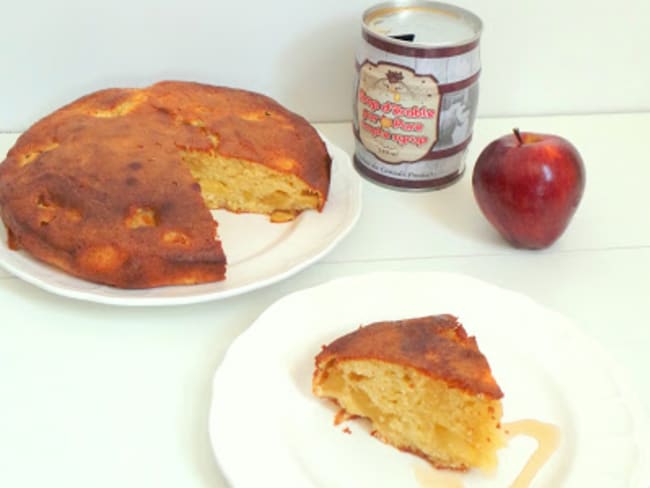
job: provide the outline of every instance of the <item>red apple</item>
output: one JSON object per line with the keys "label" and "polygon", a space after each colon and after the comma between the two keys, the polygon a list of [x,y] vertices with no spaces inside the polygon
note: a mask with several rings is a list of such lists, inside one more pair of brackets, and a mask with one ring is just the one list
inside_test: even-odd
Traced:
{"label": "red apple", "polygon": [[508,242],[519,248],[539,249],[548,247],[560,237],[567,227],[577,208],[583,194],[585,183],[585,169],[581,156],[573,145],[565,139],[555,135],[520,132],[514,128],[513,133],[492,141],[479,155],[473,170],[472,183],[475,198],[485,216]]}

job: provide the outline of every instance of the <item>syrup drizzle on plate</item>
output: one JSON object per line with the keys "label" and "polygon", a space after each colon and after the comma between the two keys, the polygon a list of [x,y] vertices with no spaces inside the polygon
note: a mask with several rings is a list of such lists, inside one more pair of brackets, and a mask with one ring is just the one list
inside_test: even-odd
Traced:
{"label": "syrup drizzle on plate", "polygon": [[455,472],[436,469],[428,466],[416,465],[415,468],[415,477],[419,484],[423,488],[463,488],[464,486],[461,474]]}
{"label": "syrup drizzle on plate", "polygon": [[[502,426],[507,440],[522,435],[534,438],[538,444],[537,448],[531,456],[509,488],[528,488],[535,477],[557,449],[560,442],[560,432],[557,426],[532,419],[524,419],[507,423]],[[421,488],[464,488],[462,473],[435,469],[419,465],[415,469],[415,476]]]}
{"label": "syrup drizzle on plate", "polygon": [[560,442],[560,432],[557,426],[535,420],[525,419],[504,424],[503,427],[507,440],[520,435],[524,435],[532,437],[537,441],[538,447],[533,453],[520,473],[511,485],[511,488],[524,488],[528,487],[541,468],[543,467],[558,447]]}

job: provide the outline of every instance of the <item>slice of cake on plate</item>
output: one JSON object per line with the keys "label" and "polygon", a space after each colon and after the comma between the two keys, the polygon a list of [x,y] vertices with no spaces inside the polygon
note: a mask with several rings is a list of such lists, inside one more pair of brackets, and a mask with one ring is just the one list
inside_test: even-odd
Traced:
{"label": "slice of cake on plate", "polygon": [[466,470],[474,467],[489,470],[496,467],[498,449],[504,445],[504,436],[500,426],[502,392],[492,375],[487,359],[480,351],[474,337],[469,337],[455,316],[445,314],[404,320],[377,322],[362,327],[333,341],[317,355],[312,387],[315,395],[334,400],[348,416],[367,417],[372,423],[373,435],[398,449],[417,454],[439,468]]}

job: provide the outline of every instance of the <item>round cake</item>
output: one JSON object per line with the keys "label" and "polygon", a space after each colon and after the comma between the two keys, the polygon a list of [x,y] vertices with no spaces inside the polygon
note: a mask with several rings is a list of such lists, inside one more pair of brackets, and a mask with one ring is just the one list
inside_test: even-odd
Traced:
{"label": "round cake", "polygon": [[248,91],[189,82],[164,81],[142,89],[115,88],[99,91],[81,98],[43,118],[23,133],[0,166],[0,206],[10,248],[27,250],[34,257],[84,279],[123,288],[146,288],[166,285],[195,284],[225,279],[227,261],[218,238],[217,224],[209,210],[222,208],[235,212],[265,213],[274,222],[290,221],[305,210],[321,211],[326,202],[330,181],[331,159],[317,131],[304,119],[268,97]]}

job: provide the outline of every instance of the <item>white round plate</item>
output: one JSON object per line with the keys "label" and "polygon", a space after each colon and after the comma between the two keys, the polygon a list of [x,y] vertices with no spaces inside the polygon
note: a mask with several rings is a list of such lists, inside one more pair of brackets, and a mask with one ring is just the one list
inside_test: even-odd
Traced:
{"label": "white round plate", "polygon": [[[270,307],[232,344],[215,375],[210,420],[210,435],[216,458],[227,480],[235,488],[270,486],[339,488],[348,487],[423,487],[429,465],[417,457],[385,445],[369,435],[363,421],[355,420],[336,426],[332,423],[336,409],[328,402],[313,396],[310,389],[315,357],[323,345],[367,322],[393,320],[449,312],[459,317],[469,334],[475,336],[503,392],[504,423],[527,418],[555,424],[561,432],[561,445],[534,480],[533,487],[648,487],[650,454],[648,420],[617,367],[599,347],[564,316],[544,308],[525,296],[468,277],[446,273],[378,273],[341,279],[286,296]],[[499,470],[491,476],[472,471],[459,476],[464,487],[507,487],[515,479],[537,444],[527,437],[515,437],[499,452]]]}
{"label": "white round plate", "polygon": [[59,295],[96,302],[120,305],[178,305],[219,299],[244,293],[273,283],[291,276],[324,256],[353,228],[359,218],[361,206],[361,182],[346,152],[329,142],[323,137],[333,160],[330,190],[326,204],[322,212],[305,212],[292,222],[284,223],[271,223],[266,216],[247,214],[236,215],[225,211],[212,212],[219,223],[219,235],[228,260],[227,277],[224,281],[199,285],[162,287],[142,290],[129,290],[105,286],[76,278],[34,259],[26,253],[13,251],[6,246],[6,233],[4,226],[0,225],[0,265],[16,276],[39,287]]}

